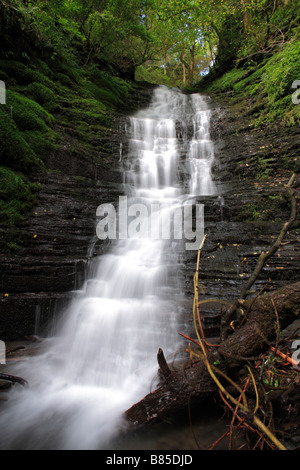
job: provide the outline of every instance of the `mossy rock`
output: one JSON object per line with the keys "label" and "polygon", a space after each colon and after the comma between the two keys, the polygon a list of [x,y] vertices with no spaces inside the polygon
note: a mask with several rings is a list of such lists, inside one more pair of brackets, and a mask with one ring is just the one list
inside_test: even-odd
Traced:
{"label": "mossy rock", "polygon": [[30,98],[45,108],[49,112],[53,112],[57,107],[58,103],[57,98],[55,94],[51,89],[44,85],[40,83],[36,82],[32,82],[27,88],[25,92],[26,96]]}
{"label": "mossy rock", "polygon": [[0,167],[0,223],[4,225],[12,226],[21,221],[26,210],[28,210],[36,200],[36,192],[38,189],[37,185],[31,183],[24,175],[17,173],[6,167]]}
{"label": "mossy rock", "polygon": [[31,66],[32,70],[36,70],[44,75],[49,78],[52,78],[52,71],[48,64],[44,61],[40,59],[35,57]]}
{"label": "mossy rock", "polygon": [[55,79],[56,81],[61,83],[64,86],[68,88],[76,88],[79,86],[75,83],[74,83],[68,75],[62,73],[58,73],[56,74],[55,75]]}
{"label": "mossy rock", "polygon": [[255,125],[259,126],[265,123],[279,122],[286,126],[292,126],[300,122],[300,116],[299,107],[294,104],[292,100],[292,95],[295,90],[292,85],[300,76],[300,63],[299,58],[300,42],[299,38],[295,36],[292,40],[285,43],[275,52],[271,56],[256,64],[247,62],[244,66],[237,65],[231,70],[214,80],[202,79],[199,84],[195,86],[196,91],[202,89],[209,93],[218,93],[231,92],[234,101],[239,103],[243,100],[249,100],[253,106],[246,113],[253,115]]}
{"label": "mossy rock", "polygon": [[41,161],[23,137],[13,120],[4,113],[0,108],[0,139],[1,143],[0,152],[0,164],[17,170],[27,172],[33,168],[41,166]]}
{"label": "mossy rock", "polygon": [[53,64],[54,76],[60,80],[64,77],[64,79],[69,78],[69,82],[67,83],[72,83],[73,86],[77,85],[77,86],[81,83],[82,77],[82,72],[80,69],[76,68],[75,64],[72,64],[72,59],[68,61],[64,61],[63,62],[61,58],[56,57],[56,59]]}
{"label": "mossy rock", "polygon": [[48,127],[54,125],[54,117],[49,113],[40,105],[34,101],[18,93],[7,90],[7,101],[8,109],[12,109],[12,117],[18,127],[21,131],[27,130],[31,130],[46,131]]}
{"label": "mossy rock", "polygon": [[15,61],[9,60],[0,60],[0,70],[5,73],[8,77],[12,78],[13,77],[17,82],[17,83],[26,85],[33,81],[34,79],[34,73],[30,68],[26,67],[23,63]]}
{"label": "mossy rock", "polygon": [[19,85],[28,85],[33,82],[37,82],[42,83],[47,86],[51,85],[51,81],[48,77],[38,70],[34,70],[29,67],[21,62],[10,60],[0,60],[0,70],[8,76],[10,80],[14,78]]}
{"label": "mossy rock", "polygon": [[92,65],[89,72],[89,78],[83,82],[83,86],[89,93],[92,96],[99,101],[105,104],[111,108],[121,105],[129,98],[129,92],[131,88],[130,84],[124,80],[118,77],[112,75],[104,71],[98,69],[98,66]]}
{"label": "mossy rock", "polygon": [[43,160],[44,160],[46,156],[49,152],[55,148],[55,143],[57,138],[57,134],[53,131],[48,131],[47,133],[39,131],[35,131],[28,130],[21,133],[21,134],[25,141],[29,144],[30,148],[34,151],[37,156]]}
{"label": "mossy rock", "polygon": [[106,104],[110,107],[115,107],[120,101],[119,97],[110,90],[109,90],[102,88],[91,82],[86,82],[85,87],[90,93],[92,97],[93,97],[102,103]]}

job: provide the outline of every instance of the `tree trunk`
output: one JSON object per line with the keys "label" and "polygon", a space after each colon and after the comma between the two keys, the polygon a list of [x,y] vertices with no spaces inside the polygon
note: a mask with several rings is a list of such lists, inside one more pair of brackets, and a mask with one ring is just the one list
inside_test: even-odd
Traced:
{"label": "tree trunk", "polygon": [[[217,347],[208,353],[207,357],[210,364],[218,364],[219,370],[231,377],[242,368],[246,361],[259,354],[268,348],[270,340],[275,339],[279,325],[281,330],[291,323],[299,313],[300,293],[300,281],[271,293],[260,296],[255,301],[251,300],[244,301],[243,308],[247,317],[243,325]],[[198,404],[208,396],[217,391],[217,387],[204,362],[201,361],[179,372],[170,370],[166,364],[161,351],[159,351],[160,372],[163,377],[163,383],[159,388],[145,397],[139,402],[126,411],[125,418],[135,426],[141,426],[161,421],[178,412],[185,410],[187,406],[196,402]]]}
{"label": "tree trunk", "polygon": [[244,29],[246,34],[249,32],[251,24],[251,6],[247,0],[241,0],[241,9],[243,13],[243,17]]}
{"label": "tree trunk", "polygon": [[191,57],[189,67],[189,77],[188,82],[189,86],[192,86],[194,78],[195,60],[195,44],[193,44],[190,48],[190,53]]}
{"label": "tree trunk", "polygon": [[184,56],[184,51],[182,51],[181,57],[181,61],[183,69],[183,83],[184,87],[186,85],[187,77],[187,66]]}

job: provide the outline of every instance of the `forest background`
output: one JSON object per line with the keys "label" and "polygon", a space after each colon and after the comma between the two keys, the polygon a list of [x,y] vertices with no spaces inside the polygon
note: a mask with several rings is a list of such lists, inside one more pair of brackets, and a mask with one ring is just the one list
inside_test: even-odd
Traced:
{"label": "forest background", "polygon": [[[237,101],[252,99],[255,125],[276,122],[286,126],[299,125],[299,95],[300,81],[299,0],[42,0],[0,0],[0,78],[2,89],[2,101],[0,107],[0,221],[3,227],[15,227],[35,202],[39,187],[31,182],[30,174],[41,167],[46,154],[60,144],[57,126],[63,124],[61,108],[72,107],[76,128],[85,136],[84,120],[96,126],[108,126],[113,111],[126,108],[136,82],[147,82],[212,94],[231,94]],[[12,249],[15,242],[6,242]]]}

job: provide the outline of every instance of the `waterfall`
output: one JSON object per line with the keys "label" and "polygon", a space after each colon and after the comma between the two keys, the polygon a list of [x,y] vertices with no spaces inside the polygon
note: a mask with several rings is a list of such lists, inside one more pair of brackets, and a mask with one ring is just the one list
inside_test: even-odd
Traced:
{"label": "waterfall", "polygon": [[211,177],[211,169],[214,158],[214,148],[213,143],[210,138],[210,112],[205,101],[205,98],[200,95],[196,94],[191,96],[194,111],[193,124],[194,129],[193,136],[190,146],[190,151],[189,156],[191,163],[191,173],[190,192],[194,195],[214,195],[216,192],[216,188]]}
{"label": "waterfall", "polygon": [[[0,448],[19,449],[105,449],[122,426],[122,413],[150,391],[151,382],[156,380],[157,369],[156,356],[160,347],[168,358],[172,358],[181,347],[179,334],[180,308],[183,288],[180,284],[180,261],[176,248],[183,240],[171,231],[174,224],[171,215],[187,203],[192,196],[215,194],[215,188],[211,176],[211,166],[214,158],[213,145],[209,136],[209,112],[204,98],[198,95],[186,95],[176,90],[159,87],[154,92],[151,105],[130,118],[127,127],[129,143],[128,156],[120,146],[120,165],[124,165],[124,184],[127,214],[122,213],[124,198],[114,214],[127,218],[129,235],[115,240],[111,251],[94,262],[93,274],[76,294],[66,313],[58,337],[45,340],[47,350],[39,356],[28,358],[15,369],[16,374],[25,377],[31,385],[27,390],[16,388],[10,395],[8,403],[1,409],[0,420],[1,431]],[[182,180],[179,173],[182,167],[186,168],[187,178]]]}

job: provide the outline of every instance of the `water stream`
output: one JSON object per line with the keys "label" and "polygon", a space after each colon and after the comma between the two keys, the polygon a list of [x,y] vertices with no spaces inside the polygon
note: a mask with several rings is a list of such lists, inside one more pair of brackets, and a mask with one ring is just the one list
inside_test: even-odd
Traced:
{"label": "water stream", "polygon": [[[116,209],[116,224],[114,232],[117,236],[109,253],[94,260],[90,267],[89,276],[81,290],[74,293],[73,301],[65,313],[58,337],[45,340],[45,352],[35,357],[30,357],[15,366],[14,373],[27,379],[30,384],[27,390],[17,387],[10,393],[9,400],[1,409],[0,422],[0,447],[10,449],[105,449],[122,426],[122,413],[149,392],[157,373],[156,355],[159,348],[163,348],[166,358],[173,358],[180,350],[180,313],[183,291],[180,279],[180,259],[178,247],[185,243],[179,232],[172,231],[175,225],[174,213],[180,220],[181,208],[188,205],[193,196],[216,194],[216,190],[211,177],[211,167],[214,157],[213,145],[209,135],[210,112],[205,99],[199,95],[188,95],[159,86],[154,92],[151,105],[130,118],[127,127],[129,143],[128,156],[120,146],[120,165],[124,165],[124,183],[125,193]],[[104,225],[105,218],[100,218],[100,228]],[[121,224],[126,219],[127,225]]]}

